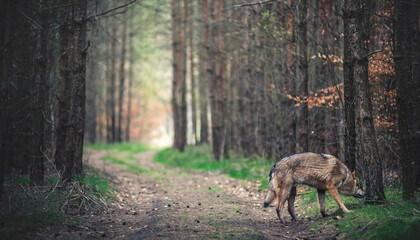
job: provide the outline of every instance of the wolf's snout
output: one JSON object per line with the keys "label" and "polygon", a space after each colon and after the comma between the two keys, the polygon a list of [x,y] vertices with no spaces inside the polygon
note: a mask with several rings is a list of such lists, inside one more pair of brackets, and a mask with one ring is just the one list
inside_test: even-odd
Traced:
{"label": "wolf's snout", "polygon": [[268,202],[264,202],[263,207],[266,208],[270,205]]}
{"label": "wolf's snout", "polygon": [[361,198],[365,197],[366,194],[364,194],[366,193],[361,190],[358,190],[356,194],[353,196],[357,198]]}

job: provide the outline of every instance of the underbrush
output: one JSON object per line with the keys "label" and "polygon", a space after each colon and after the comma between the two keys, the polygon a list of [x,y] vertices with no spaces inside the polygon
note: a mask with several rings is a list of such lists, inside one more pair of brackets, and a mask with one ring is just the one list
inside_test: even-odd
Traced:
{"label": "underbrush", "polygon": [[88,166],[84,166],[85,174],[73,178],[72,182],[64,186],[60,185],[57,177],[47,177],[44,185],[38,186],[29,186],[29,180],[26,176],[10,177],[5,179],[3,197],[0,203],[0,230],[1,238],[8,239],[25,239],[29,237],[29,234],[37,229],[52,226],[59,225],[76,226],[81,220],[79,216],[89,213],[106,209],[109,201],[114,197],[114,189],[104,174],[97,170]]}
{"label": "underbrush", "polygon": [[183,152],[170,148],[164,149],[156,154],[154,160],[162,164],[177,167],[188,169],[205,170],[203,171],[222,173],[226,174],[233,178],[240,179],[244,179],[260,183],[260,189],[267,189],[268,185],[268,174],[273,164],[273,162],[266,159],[256,157],[248,158],[241,158],[236,156],[232,156],[228,159],[218,161],[212,160],[210,149],[208,145],[201,145],[199,146],[187,146]]}

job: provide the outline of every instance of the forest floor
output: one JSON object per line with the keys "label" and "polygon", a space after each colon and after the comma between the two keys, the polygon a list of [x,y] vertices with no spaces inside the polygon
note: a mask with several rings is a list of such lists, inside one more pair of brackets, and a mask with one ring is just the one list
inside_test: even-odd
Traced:
{"label": "forest floor", "polygon": [[[90,150],[87,164],[105,172],[115,184],[118,193],[114,202],[109,205],[109,210],[85,215],[77,226],[56,226],[41,230],[36,236],[40,238],[69,239],[214,239],[330,239],[335,238],[340,239],[345,237],[331,227],[325,227],[316,230],[310,227],[320,216],[311,219],[306,216],[301,216],[301,220],[283,225],[278,220],[274,206],[264,209],[262,203],[265,196],[265,191],[259,191],[255,183],[233,179],[221,174],[213,174],[202,171],[186,170],[164,166],[153,161],[154,152],[150,151],[135,155],[136,164],[146,171],[142,173],[133,172],[122,166],[100,160],[110,152]],[[299,212],[299,196],[297,202],[297,212]],[[288,216],[287,212],[283,213]]]}

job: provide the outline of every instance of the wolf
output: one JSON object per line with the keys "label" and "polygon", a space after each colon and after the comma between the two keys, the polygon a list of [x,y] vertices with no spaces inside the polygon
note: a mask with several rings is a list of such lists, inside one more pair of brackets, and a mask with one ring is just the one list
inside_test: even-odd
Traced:
{"label": "wolf", "polygon": [[343,203],[339,194],[347,196],[353,196],[357,198],[363,198],[365,194],[358,184],[355,175],[355,171],[351,172],[341,161],[332,155],[320,153],[306,152],[291,155],[283,158],[275,164],[273,166],[269,174],[269,180],[268,193],[264,202],[264,208],[267,208],[274,200],[277,196],[278,204],[276,209],[279,220],[283,223],[285,222],[281,212],[286,200],[288,200],[288,210],[293,220],[297,220],[295,213],[294,204],[296,193],[296,186],[300,184],[308,185],[317,189],[320,211],[323,217],[329,216],[325,210],[325,194],[327,189],[338,205],[345,213],[350,212]]}

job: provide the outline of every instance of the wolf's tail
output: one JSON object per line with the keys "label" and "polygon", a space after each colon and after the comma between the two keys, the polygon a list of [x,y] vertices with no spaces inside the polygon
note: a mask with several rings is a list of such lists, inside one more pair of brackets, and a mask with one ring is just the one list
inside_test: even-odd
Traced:
{"label": "wolf's tail", "polygon": [[276,164],[275,163],[270,171],[269,176],[269,182],[268,193],[264,201],[264,205],[263,203],[264,208],[267,208],[274,200],[276,196],[276,193],[273,188],[272,182]]}
{"label": "wolf's tail", "polygon": [[276,194],[274,190],[272,188],[272,184],[270,181],[269,186],[268,193],[265,199],[263,204],[264,208],[267,208],[274,200],[276,196]]}

